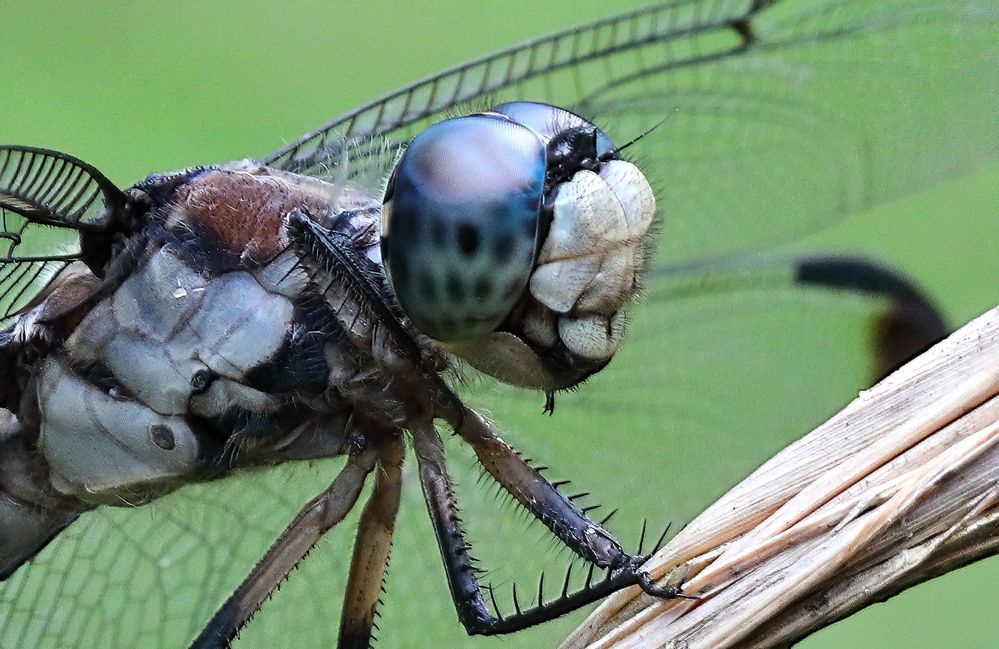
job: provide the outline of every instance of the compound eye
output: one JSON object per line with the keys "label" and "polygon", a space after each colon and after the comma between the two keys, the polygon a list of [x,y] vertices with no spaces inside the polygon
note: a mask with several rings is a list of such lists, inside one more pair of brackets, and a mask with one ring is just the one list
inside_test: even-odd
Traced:
{"label": "compound eye", "polygon": [[525,290],[535,262],[546,171],[546,145],[534,131],[497,114],[480,114],[443,121],[420,133],[400,159],[387,188],[383,206],[381,252],[391,284],[406,314],[420,330],[435,339],[447,342],[473,340],[488,335],[506,318]]}
{"label": "compound eye", "polygon": [[553,138],[571,129],[592,129],[596,134],[595,156],[603,157],[616,148],[607,135],[593,124],[581,116],[559,107],[537,102],[520,101],[501,104],[492,109],[497,113],[505,115],[515,122],[525,126],[536,132],[546,144]]}

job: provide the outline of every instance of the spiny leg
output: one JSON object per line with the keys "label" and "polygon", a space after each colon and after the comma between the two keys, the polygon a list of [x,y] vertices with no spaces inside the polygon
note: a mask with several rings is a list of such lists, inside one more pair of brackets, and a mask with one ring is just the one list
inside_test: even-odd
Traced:
{"label": "spiny leg", "polygon": [[[624,560],[620,569],[611,570],[605,578],[591,585],[589,577],[586,585],[580,592],[568,593],[568,573],[559,598],[546,603],[540,601],[543,586],[539,586],[539,603],[535,608],[522,609],[514,591],[515,614],[504,617],[492,615],[488,609],[470,550],[461,526],[460,514],[451,481],[447,472],[444,448],[439,436],[431,423],[427,423],[411,426],[414,447],[419,465],[420,479],[445,566],[449,587],[461,622],[470,634],[492,635],[513,632],[553,619],[606,596],[626,586],[637,584],[653,588],[646,573],[637,570],[633,558],[621,551]],[[671,596],[676,593],[656,590],[656,595]],[[596,526],[594,522],[586,521],[591,526]]]}
{"label": "spiny leg", "polygon": [[191,646],[191,649],[222,649],[230,647],[233,639],[259,609],[263,603],[299,564],[318,542],[324,534],[341,521],[356,503],[367,476],[373,469],[377,455],[371,448],[352,453],[345,466],[327,489],[305,506],[242,583],[220,608]]}
{"label": "spiny leg", "polygon": [[567,547],[592,564],[615,571],[611,578],[625,585],[635,584],[652,597],[669,598],[684,597],[676,586],[660,587],[653,583],[649,574],[639,568],[646,558],[629,555],[601,525],[591,519],[551,483],[501,439],[490,422],[470,408],[464,407],[461,418],[452,424],[459,435],[472,447],[484,469],[526,509],[547,526]]}
{"label": "spiny leg", "polygon": [[550,529],[565,545],[587,561],[603,568],[622,568],[635,561],[601,525],[592,520],[499,437],[489,422],[473,410],[466,408],[460,421],[454,423],[455,430],[473,449],[486,472],[522,505]]}
{"label": "spiny leg", "polygon": [[[554,617],[630,584],[640,585],[645,592],[657,597],[675,597],[680,595],[675,587],[659,588],[652,583],[648,574],[640,569],[641,559],[627,554],[616,540],[561,493],[499,438],[484,419],[466,407],[425,360],[415,339],[409,331],[394,319],[390,306],[363,266],[365,260],[343,236],[321,229],[303,213],[291,213],[288,223],[289,234],[304,265],[313,273],[317,273],[354,291],[355,296],[387,330],[424,381],[423,389],[422,410],[447,421],[474,449],[486,471],[529,511],[546,525],[567,547],[592,564],[609,570],[608,579],[591,587],[588,580],[583,592],[567,595],[565,586],[560,599],[535,609],[531,616],[518,614],[519,626],[509,619],[501,628],[494,624],[488,629],[474,630],[479,611],[461,611],[467,599],[455,590],[456,579],[466,579],[462,572],[470,575],[478,601],[470,605],[487,616],[478,583],[474,578],[464,541],[456,545],[448,538],[461,535],[447,474],[440,470],[441,480],[424,482],[424,491],[433,516],[459,614],[470,632],[508,632]],[[450,524],[453,529],[448,533],[447,507],[435,512],[435,503],[449,504],[453,514]],[[431,423],[424,426],[436,436]],[[426,475],[421,463],[421,477]]]}
{"label": "spiny leg", "polygon": [[401,439],[394,439],[379,448],[379,461],[374,489],[365,507],[360,520],[343,607],[338,645],[338,649],[369,649],[372,638],[372,629],[391,549],[392,538],[401,495],[401,471],[406,447]]}

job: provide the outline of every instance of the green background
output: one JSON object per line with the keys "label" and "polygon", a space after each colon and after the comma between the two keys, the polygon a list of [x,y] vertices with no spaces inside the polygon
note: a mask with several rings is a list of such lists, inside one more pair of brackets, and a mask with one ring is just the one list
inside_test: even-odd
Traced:
{"label": "green background", "polygon": [[[522,2],[345,5],[331,7],[321,3],[121,3],[102,2],[84,9],[74,3],[4,3],[0,9],[0,141],[61,149],[95,164],[122,186],[151,173],[202,163],[263,155],[353,106],[441,68],[533,36],[633,6],[634,2],[606,1],[565,4]],[[903,267],[928,288],[954,323],[964,322],[997,303],[999,167],[989,167],[947,184],[856,216],[796,246],[874,253]],[[949,575],[864,612],[809,639],[804,647],[994,647],[999,634],[994,608],[999,561],[990,560]],[[385,634],[397,636],[385,646],[487,646],[495,641],[463,639],[451,618],[418,629],[393,620],[420,620],[421,598],[443,596],[443,575],[436,563],[427,525],[416,532],[424,545],[427,584],[390,582],[390,606],[413,608],[413,614],[388,618]],[[504,646],[545,646],[553,635],[536,634],[525,639],[502,640]],[[347,549],[329,544],[320,551],[338,553],[323,560],[333,566],[346,559]],[[338,585],[325,594],[335,610],[341,597]],[[397,551],[393,565],[415,559]],[[550,633],[565,634],[578,616]],[[547,552],[534,531],[528,541]],[[418,511],[403,516],[403,524],[423,514]],[[697,489],[697,476],[688,477],[689,488]],[[640,449],[647,440],[633,440],[632,448]]]}

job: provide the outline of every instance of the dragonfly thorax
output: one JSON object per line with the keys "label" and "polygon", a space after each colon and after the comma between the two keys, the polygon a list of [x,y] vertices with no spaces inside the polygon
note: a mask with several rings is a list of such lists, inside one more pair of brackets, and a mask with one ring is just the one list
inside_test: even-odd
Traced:
{"label": "dragonfly thorax", "polygon": [[169,187],[155,179],[136,187],[149,197],[149,213],[144,231],[125,243],[104,278],[98,278],[81,262],[66,268],[40,303],[20,319],[14,333],[26,341],[46,336],[46,350],[26,372],[33,378],[29,393],[37,395],[38,446],[56,491],[88,503],[133,504],[150,500],[185,483],[215,477],[236,468],[291,459],[339,455],[349,432],[347,422],[354,406],[392,418],[400,416],[386,384],[358,344],[371,335],[371,323],[356,319],[349,331],[339,324],[289,245],[283,226],[291,205],[309,210],[320,221],[358,236],[361,249],[378,250],[361,242],[377,215],[359,195],[335,190],[331,185],[243,162],[169,177]]}

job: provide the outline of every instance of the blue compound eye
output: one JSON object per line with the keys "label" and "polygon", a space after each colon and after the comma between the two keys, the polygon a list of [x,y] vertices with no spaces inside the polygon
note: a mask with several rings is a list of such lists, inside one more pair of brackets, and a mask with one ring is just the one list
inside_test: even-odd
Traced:
{"label": "blue compound eye", "polygon": [[417,327],[433,338],[447,342],[477,339],[494,330],[511,311],[526,287],[534,265],[546,172],[546,145],[535,131],[496,114],[481,114],[447,120],[425,130],[411,144],[398,163],[386,189],[381,224],[381,254],[391,282],[402,308]]}

